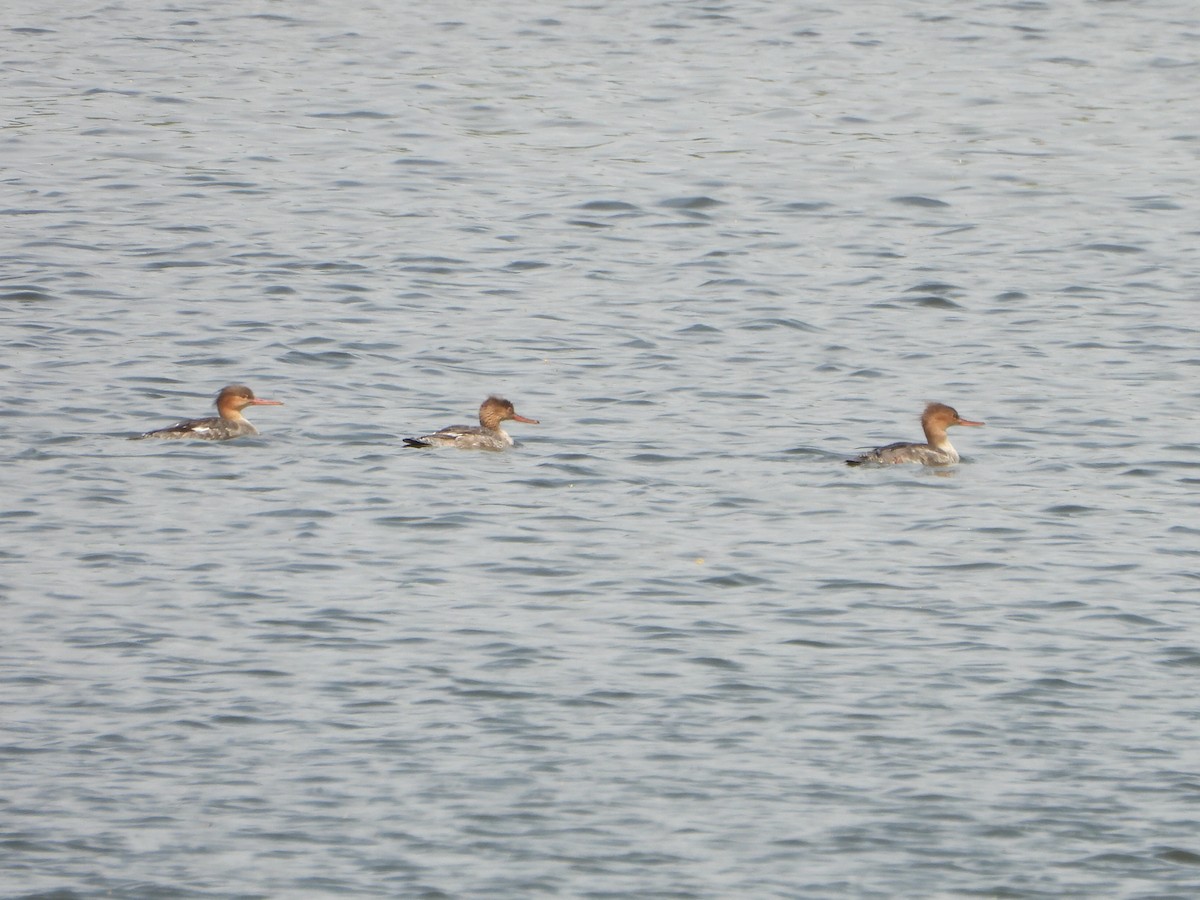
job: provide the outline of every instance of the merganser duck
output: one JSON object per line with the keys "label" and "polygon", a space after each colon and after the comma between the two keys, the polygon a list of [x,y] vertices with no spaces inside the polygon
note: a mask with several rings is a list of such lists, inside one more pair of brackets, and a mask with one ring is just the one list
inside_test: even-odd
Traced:
{"label": "merganser duck", "polygon": [[506,449],[514,444],[513,438],[500,427],[502,421],[509,420],[530,424],[540,424],[537,420],[518,415],[511,401],[491,395],[481,405],[479,412],[480,426],[461,425],[449,426],[431,434],[416,438],[404,438],[405,446],[418,448],[435,447],[451,447],[497,451]]}
{"label": "merganser duck", "polygon": [[247,386],[234,384],[224,387],[217,396],[215,403],[219,416],[180,421],[168,427],[141,434],[138,438],[224,440],[245,436],[258,435],[258,431],[240,412],[249,405],[283,405],[282,401],[258,399]]}
{"label": "merganser duck", "polygon": [[927,466],[939,466],[956,464],[961,458],[947,437],[946,429],[951,426],[984,426],[983,422],[962,419],[956,410],[944,404],[935,402],[927,405],[921,420],[927,444],[898,442],[872,450],[846,462],[852,467],[869,463],[883,465],[902,463],[920,463]]}

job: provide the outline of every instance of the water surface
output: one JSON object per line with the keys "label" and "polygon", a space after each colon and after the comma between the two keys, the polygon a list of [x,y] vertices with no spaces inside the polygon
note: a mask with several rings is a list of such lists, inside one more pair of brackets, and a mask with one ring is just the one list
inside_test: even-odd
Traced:
{"label": "water surface", "polygon": [[[1191,897],[1200,892],[1196,691],[1198,644],[1196,180],[1198,15],[1190,3],[744,4],[246,4],[59,6],[22,0],[6,20],[3,209],[3,496],[0,799],[4,896],[269,897]],[[925,401],[944,400],[988,427],[951,432],[965,461],[952,471],[846,469],[841,460],[865,447],[915,437]],[[234,380],[288,405],[253,411],[263,436],[224,444],[126,441],[127,436],[198,414]],[[494,391],[543,424],[511,426],[520,446],[504,455],[411,452],[399,438],[464,420]]]}

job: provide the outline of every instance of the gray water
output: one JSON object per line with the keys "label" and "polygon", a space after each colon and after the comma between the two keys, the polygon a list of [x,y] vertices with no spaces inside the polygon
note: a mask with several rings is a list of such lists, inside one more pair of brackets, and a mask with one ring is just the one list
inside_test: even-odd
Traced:
{"label": "gray water", "polygon": [[[4,897],[1193,897],[1200,893],[1200,637],[1198,156],[1200,152],[1200,12],[1193,2],[531,3],[16,3],[3,30],[1,455],[0,872]],[[925,401],[944,400],[987,427],[952,431],[964,462],[951,471],[846,468],[841,460],[867,446],[916,437]],[[207,409],[217,388],[239,380],[286,406],[251,410],[263,436],[223,444],[125,440]],[[504,455],[403,450],[400,438],[466,420],[493,391],[542,424],[510,426],[520,445]]]}

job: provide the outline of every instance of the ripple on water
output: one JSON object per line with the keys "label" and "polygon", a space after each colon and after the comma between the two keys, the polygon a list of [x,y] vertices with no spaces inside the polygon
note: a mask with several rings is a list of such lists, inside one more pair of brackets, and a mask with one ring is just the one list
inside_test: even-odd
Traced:
{"label": "ripple on water", "polygon": [[[1196,896],[1191,669],[1200,667],[1196,507],[1197,334],[1188,211],[1196,141],[1177,113],[1193,104],[1191,4],[1101,4],[1082,51],[1070,4],[992,4],[914,18],[905,4],[841,4],[803,14],[779,4],[578,4],[558,20],[517,4],[353,4],[281,14],[192,16],[126,3],[59,28],[18,7],[6,23],[24,39],[7,94],[5,312],[2,545],[5,865],[24,894],[263,896],[1107,896]],[[945,399],[987,421],[953,471],[847,469],[849,450],[907,436],[925,399]],[[260,437],[218,445],[123,441],[164,416],[203,414],[216,388],[233,380],[284,387]],[[396,436],[468,417],[489,392],[511,396],[545,423],[509,454],[407,454]],[[141,34],[137,89],[89,88],[129,83],[128,56],[102,50]],[[86,84],[64,92],[61,60],[86,60]],[[789,79],[799,53],[831,77]],[[880,71],[904,88],[879,104]]]}

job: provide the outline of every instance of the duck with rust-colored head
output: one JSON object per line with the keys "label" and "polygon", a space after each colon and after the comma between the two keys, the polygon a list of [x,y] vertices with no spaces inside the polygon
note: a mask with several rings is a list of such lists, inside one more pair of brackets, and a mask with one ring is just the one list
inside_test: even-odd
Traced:
{"label": "duck with rust-colored head", "polygon": [[947,437],[947,429],[952,426],[984,426],[983,422],[962,419],[954,408],[941,403],[934,402],[927,405],[921,420],[927,443],[914,443],[898,442],[872,450],[846,462],[852,467],[866,464],[885,465],[905,463],[918,463],[928,466],[942,466],[955,464],[961,460],[958,453]]}
{"label": "duck with rust-colored head", "polygon": [[518,415],[511,401],[491,395],[482,404],[479,411],[479,426],[463,425],[448,426],[434,433],[415,438],[404,438],[405,446],[417,448],[444,447],[500,451],[514,445],[512,437],[502,429],[501,422],[509,420],[530,424],[539,424],[538,420]]}
{"label": "duck with rust-colored head", "polygon": [[259,399],[247,386],[234,384],[224,387],[217,396],[215,403],[218,412],[218,416],[179,421],[173,425],[139,435],[138,438],[224,440],[259,434],[257,430],[242,414],[242,410],[251,405],[283,405],[282,401]]}

